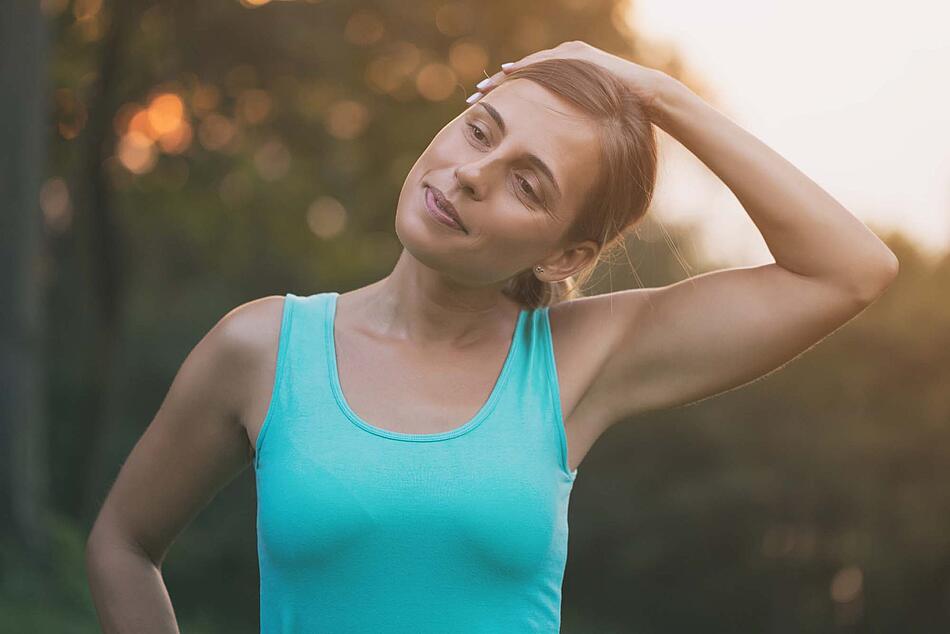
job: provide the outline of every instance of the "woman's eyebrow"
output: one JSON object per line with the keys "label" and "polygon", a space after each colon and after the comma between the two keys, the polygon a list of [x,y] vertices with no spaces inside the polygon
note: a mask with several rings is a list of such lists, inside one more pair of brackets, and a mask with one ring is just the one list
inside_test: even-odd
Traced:
{"label": "woman's eyebrow", "polygon": [[[532,153],[527,153],[525,158],[544,175],[551,183],[555,191],[557,199],[560,200],[562,196],[562,192],[559,186],[558,182],[549,166],[539,157]],[[490,104],[481,99],[477,105],[482,106],[496,123],[504,136],[507,130],[505,121],[500,112]]]}

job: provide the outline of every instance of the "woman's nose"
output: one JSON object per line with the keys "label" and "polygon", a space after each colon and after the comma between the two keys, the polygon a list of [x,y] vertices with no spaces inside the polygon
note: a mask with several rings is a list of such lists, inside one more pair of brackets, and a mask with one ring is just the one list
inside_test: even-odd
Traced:
{"label": "woman's nose", "polygon": [[467,167],[464,168],[460,166],[455,169],[455,178],[461,190],[476,199],[481,199],[480,195],[482,186],[478,184],[479,182],[479,176]]}

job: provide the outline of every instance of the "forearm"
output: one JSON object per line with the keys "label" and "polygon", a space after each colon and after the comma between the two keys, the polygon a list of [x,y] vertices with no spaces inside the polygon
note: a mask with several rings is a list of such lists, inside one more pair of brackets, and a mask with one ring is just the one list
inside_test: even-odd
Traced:
{"label": "forearm", "polygon": [[104,545],[87,547],[86,560],[87,575],[93,600],[103,634],[179,634],[173,607],[159,568],[143,554],[137,553],[134,549]]}
{"label": "forearm", "polygon": [[813,181],[772,149],[711,106],[678,80],[661,81],[656,93],[654,123],[681,143],[715,173],[733,192],[761,233],[778,265],[799,274],[841,283],[844,288],[867,288],[888,283],[896,270],[897,262],[893,253],[871,230]]}

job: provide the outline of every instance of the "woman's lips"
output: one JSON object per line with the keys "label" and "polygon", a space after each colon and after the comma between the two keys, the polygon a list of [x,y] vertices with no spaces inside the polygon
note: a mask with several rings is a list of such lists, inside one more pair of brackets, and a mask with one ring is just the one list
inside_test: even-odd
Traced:
{"label": "woman's lips", "polygon": [[460,225],[464,226],[454,205],[449,201],[441,190],[437,187],[429,186],[430,190],[434,197],[439,208],[456,221]]}
{"label": "woman's lips", "polygon": [[438,221],[457,230],[462,231],[467,233],[463,227],[459,223],[440,208],[436,202],[435,196],[428,186],[424,189],[424,195],[426,207],[430,214]]}

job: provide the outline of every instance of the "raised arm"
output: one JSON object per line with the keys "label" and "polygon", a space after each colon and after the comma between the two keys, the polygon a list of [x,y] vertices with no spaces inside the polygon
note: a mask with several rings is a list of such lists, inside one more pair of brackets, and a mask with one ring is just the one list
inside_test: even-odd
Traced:
{"label": "raised arm", "polygon": [[778,369],[848,322],[875,301],[896,278],[900,266],[895,255],[867,226],[794,165],[673,78],[577,41],[532,54],[500,72],[500,76],[541,59],[563,57],[594,61],[615,73],[632,91],[641,96],[652,122],[686,147],[730,188],[762,235],[776,262],[714,271],[659,288],[634,289],[567,301],[551,309],[552,329],[584,338],[583,347],[595,371],[577,407],[593,430],[588,436],[595,437],[612,422],[648,411],[690,404],[745,384]]}
{"label": "raised arm", "polygon": [[276,295],[245,304],[229,312],[203,337],[185,359],[155,417],[124,462],[87,538],[86,555],[87,576],[103,632],[178,633],[174,611],[161,574],[161,565],[172,542],[210,500],[251,463],[251,449],[242,419],[263,367],[274,367],[281,311],[284,299]]}

